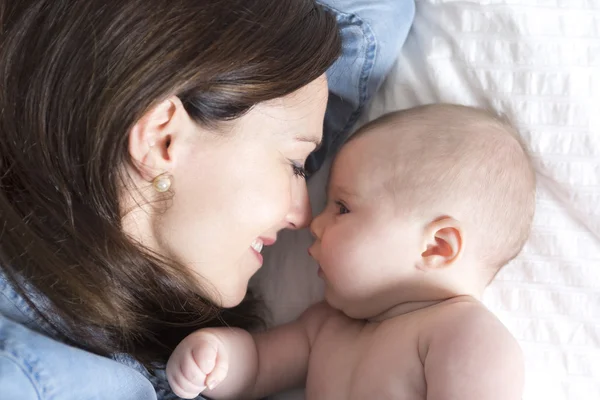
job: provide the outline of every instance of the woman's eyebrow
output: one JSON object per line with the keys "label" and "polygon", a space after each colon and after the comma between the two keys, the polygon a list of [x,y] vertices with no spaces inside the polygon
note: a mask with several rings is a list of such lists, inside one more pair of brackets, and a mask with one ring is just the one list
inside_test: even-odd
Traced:
{"label": "woman's eyebrow", "polygon": [[316,137],[312,136],[304,135],[300,135],[296,136],[296,138],[298,141],[311,143],[315,144],[315,147],[318,148],[321,146],[322,142],[321,140]]}

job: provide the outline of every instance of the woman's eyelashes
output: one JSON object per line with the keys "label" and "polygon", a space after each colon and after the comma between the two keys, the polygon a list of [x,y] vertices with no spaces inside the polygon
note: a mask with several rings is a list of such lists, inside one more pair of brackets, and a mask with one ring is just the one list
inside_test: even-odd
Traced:
{"label": "woman's eyelashes", "polygon": [[293,161],[291,161],[291,165],[293,170],[294,175],[302,178],[306,178],[307,174],[307,172],[303,165],[297,162]]}

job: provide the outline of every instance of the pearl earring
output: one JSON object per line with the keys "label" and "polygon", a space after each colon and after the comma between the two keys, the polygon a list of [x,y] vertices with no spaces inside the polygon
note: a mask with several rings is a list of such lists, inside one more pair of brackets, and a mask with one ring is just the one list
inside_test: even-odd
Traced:
{"label": "pearl earring", "polygon": [[156,191],[160,193],[164,193],[170,189],[172,183],[170,177],[167,175],[162,174],[156,177],[153,181],[153,186]]}

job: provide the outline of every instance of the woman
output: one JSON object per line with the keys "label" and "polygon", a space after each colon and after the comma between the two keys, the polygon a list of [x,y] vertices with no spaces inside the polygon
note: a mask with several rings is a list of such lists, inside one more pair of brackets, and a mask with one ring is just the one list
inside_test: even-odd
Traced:
{"label": "woman", "polygon": [[[341,141],[387,72],[408,30],[413,11],[411,1],[333,1],[321,8],[310,0],[125,0],[110,2],[95,0],[12,0],[0,2],[0,222],[0,392],[5,399],[165,399],[173,397],[157,369],[161,368],[178,342],[193,329],[226,323],[248,328],[255,316],[244,299],[249,278],[262,266],[261,248],[275,243],[278,230],[303,228],[310,219],[303,166],[310,153],[324,143],[308,164],[313,171]],[[328,95],[325,73],[328,69],[331,99],[323,137],[323,121]],[[342,57],[334,64],[344,40]]]}

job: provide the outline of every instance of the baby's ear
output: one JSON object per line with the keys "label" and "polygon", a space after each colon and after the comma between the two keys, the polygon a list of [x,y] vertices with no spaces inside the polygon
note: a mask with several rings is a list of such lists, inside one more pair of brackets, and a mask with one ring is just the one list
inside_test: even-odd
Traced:
{"label": "baby's ear", "polygon": [[451,217],[442,217],[428,224],[424,232],[423,239],[423,250],[418,264],[418,268],[424,270],[431,270],[451,267],[461,256],[463,248],[463,232],[459,221]]}

